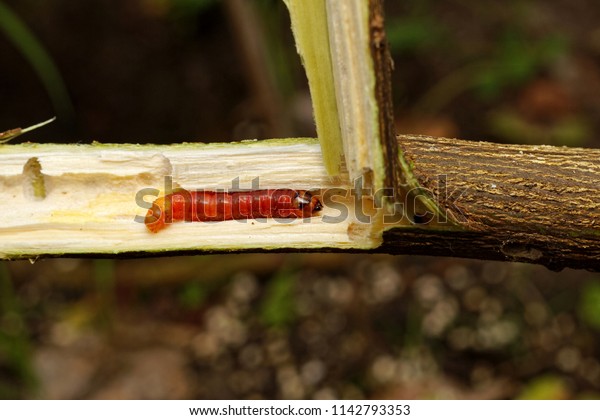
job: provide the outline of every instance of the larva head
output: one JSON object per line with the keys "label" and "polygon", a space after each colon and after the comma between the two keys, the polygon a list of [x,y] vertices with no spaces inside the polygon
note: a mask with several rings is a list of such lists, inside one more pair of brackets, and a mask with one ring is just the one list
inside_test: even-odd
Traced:
{"label": "larva head", "polygon": [[165,227],[164,201],[164,197],[161,197],[154,201],[151,208],[148,211],[145,218],[145,224],[148,230],[154,233],[156,233],[161,230]]}
{"label": "larva head", "polygon": [[321,210],[322,210],[322,205],[318,198],[314,196],[308,191],[297,191],[293,203],[294,208],[299,209],[304,217],[308,217]]}

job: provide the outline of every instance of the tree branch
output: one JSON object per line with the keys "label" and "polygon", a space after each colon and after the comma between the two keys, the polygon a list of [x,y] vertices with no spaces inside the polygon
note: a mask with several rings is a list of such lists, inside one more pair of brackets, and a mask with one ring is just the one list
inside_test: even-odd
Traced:
{"label": "tree branch", "polygon": [[381,251],[396,253],[424,254],[539,263],[553,269],[568,267],[600,270],[600,150],[576,148],[541,146],[507,145],[418,136],[399,136],[400,143],[415,178],[422,189],[420,198],[433,201],[449,218],[439,223],[435,218],[428,223],[388,230]]}
{"label": "tree branch", "polygon": [[[0,148],[0,258],[35,258],[41,256],[83,255],[128,255],[147,256],[191,253],[265,251],[320,251],[353,252],[360,251],[447,256],[539,263],[554,269],[569,267],[599,270],[600,246],[600,150],[562,147],[510,145],[416,136],[399,136],[399,142],[409,173],[411,195],[418,205],[407,204],[402,210],[418,209],[391,223],[394,215],[378,212],[368,225],[357,218],[356,197],[343,196],[354,188],[347,177],[330,178],[322,167],[319,144],[313,139],[293,139],[231,144],[154,146],[120,145],[7,145]],[[231,189],[237,177],[240,188],[252,188],[252,179],[260,178],[259,188],[283,188],[314,189],[323,192],[340,190],[336,204],[330,202],[321,214],[307,222],[298,220],[286,224],[273,221],[198,223],[177,223],[156,234],[150,233],[133,219],[147,211],[136,202],[136,193],[145,188],[164,189],[165,179],[172,179],[173,185],[191,189]],[[339,219],[340,205],[348,215]]]}

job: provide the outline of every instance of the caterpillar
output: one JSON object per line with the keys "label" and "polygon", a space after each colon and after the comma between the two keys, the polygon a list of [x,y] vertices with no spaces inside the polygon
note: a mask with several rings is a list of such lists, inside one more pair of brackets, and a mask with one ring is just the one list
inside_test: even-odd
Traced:
{"label": "caterpillar", "polygon": [[203,221],[210,222],[232,220],[269,218],[303,218],[310,217],[322,209],[322,205],[318,198],[312,195],[309,191],[288,189],[274,189],[234,192],[227,192],[204,190],[189,191],[184,189],[177,189],[170,194],[158,198],[154,201],[145,218],[145,225],[150,232],[156,233],[163,229],[172,222],[186,221],[197,222]]}

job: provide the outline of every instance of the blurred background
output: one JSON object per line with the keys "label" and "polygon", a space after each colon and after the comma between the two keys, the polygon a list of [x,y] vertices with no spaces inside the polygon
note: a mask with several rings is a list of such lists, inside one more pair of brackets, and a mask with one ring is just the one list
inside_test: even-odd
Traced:
{"label": "blurred background", "polygon": [[[600,276],[584,271],[567,270],[557,273],[532,265],[406,256],[313,254],[247,254],[128,260],[62,259],[0,263],[0,397],[5,398],[540,398],[600,398]],[[59,121],[16,140],[43,142],[132,142],[231,141],[243,139],[315,135],[305,77],[294,47],[286,9],[280,0],[85,0],[0,0],[0,131],[32,125],[57,114]],[[386,25],[395,63],[394,94],[397,132],[505,142],[600,147],[600,3],[590,0],[525,0],[506,2],[467,0],[388,0]]]}

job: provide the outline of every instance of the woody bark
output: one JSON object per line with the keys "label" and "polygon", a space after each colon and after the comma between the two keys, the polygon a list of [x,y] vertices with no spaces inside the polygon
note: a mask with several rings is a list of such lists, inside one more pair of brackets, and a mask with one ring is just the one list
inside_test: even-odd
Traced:
{"label": "woody bark", "polygon": [[556,270],[568,267],[595,270],[600,269],[600,150],[562,147],[499,144],[417,136],[399,136],[400,145],[424,193],[429,195],[449,217],[437,227],[428,226],[437,221],[389,230],[384,236],[384,246],[379,250],[394,253],[424,254],[539,263]]}

